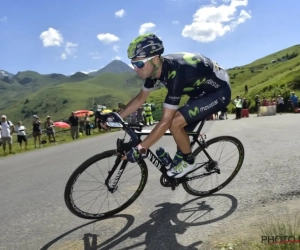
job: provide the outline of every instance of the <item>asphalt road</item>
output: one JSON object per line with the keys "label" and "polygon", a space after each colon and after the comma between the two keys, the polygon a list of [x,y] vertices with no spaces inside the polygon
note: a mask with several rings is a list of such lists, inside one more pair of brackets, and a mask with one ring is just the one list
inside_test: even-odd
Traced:
{"label": "asphalt road", "polygon": [[[149,166],[149,177],[147,185],[144,191],[134,204],[113,218],[96,222],[78,218],[69,212],[65,205],[63,196],[65,185],[70,175],[78,165],[89,157],[105,150],[115,148],[115,140],[124,132],[109,133],[102,136],[37,150],[26,153],[0,159],[0,250],[77,249],[88,250],[105,249],[204,249],[213,235],[237,214],[257,206],[262,199],[266,199],[272,195],[285,194],[300,189],[298,163],[300,159],[299,148],[300,135],[298,131],[300,116],[291,114],[268,117],[252,117],[240,120],[229,119],[224,121],[215,121],[208,131],[208,139],[218,135],[232,135],[241,140],[244,145],[246,154],[244,164],[238,176],[225,188],[211,197],[203,198],[197,198],[186,193],[181,186],[174,191],[159,184],[160,174],[153,166]],[[172,154],[176,153],[172,137],[166,137],[156,144],[154,148],[162,146]]]}

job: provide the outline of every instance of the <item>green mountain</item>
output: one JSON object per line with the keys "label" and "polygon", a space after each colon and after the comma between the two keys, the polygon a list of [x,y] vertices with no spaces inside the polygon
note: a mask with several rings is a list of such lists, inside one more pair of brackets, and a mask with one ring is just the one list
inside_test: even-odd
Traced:
{"label": "green mountain", "polygon": [[[250,106],[250,111],[254,111],[254,101],[255,95],[260,95],[260,97],[272,98],[281,94],[284,98],[286,103],[288,101],[291,91],[294,91],[300,97],[300,45],[296,45],[280,51],[279,51],[257,60],[249,64],[228,69],[232,91],[232,100],[237,95],[245,97],[248,99]],[[162,89],[152,92],[147,101],[156,103],[157,109],[154,113],[156,118],[161,117],[161,109],[166,93],[166,89],[162,88]],[[181,104],[185,103],[189,98],[185,95],[181,100]],[[229,105],[229,110],[233,110],[234,108],[232,104]],[[248,93],[245,93],[245,84],[248,88]]]}
{"label": "green mountain", "polygon": [[0,70],[0,78],[1,80],[7,77],[9,79],[11,79],[14,75],[13,74],[8,72],[4,70]]}
{"label": "green mountain", "polygon": [[[93,102],[99,104],[105,104],[110,108],[116,108],[119,102],[126,103],[129,99],[137,94],[141,85],[141,81],[134,76],[133,71],[128,65],[120,61],[115,60],[105,67],[103,69],[98,76],[93,76],[80,72],[78,72],[70,76],[55,73],[51,74],[43,75],[33,71],[29,71],[19,72],[8,81],[0,80],[0,114],[6,114],[14,122],[21,120],[26,122],[31,121],[32,115],[36,114],[43,118],[50,114],[54,120],[62,119],[69,116],[72,110],[87,109],[93,107]],[[105,73],[109,70],[112,73]]]}
{"label": "green mountain", "polygon": [[95,72],[92,72],[88,74],[91,76],[97,76],[104,73],[132,73],[134,72],[133,69],[123,62],[118,60],[113,60],[113,61],[101,69]]}

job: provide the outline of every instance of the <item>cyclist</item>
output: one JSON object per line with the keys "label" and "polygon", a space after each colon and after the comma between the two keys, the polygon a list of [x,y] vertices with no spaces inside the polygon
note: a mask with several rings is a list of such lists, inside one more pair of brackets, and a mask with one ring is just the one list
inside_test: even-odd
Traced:
{"label": "cyclist", "polygon": [[[179,178],[183,176],[194,168],[196,164],[194,158],[191,153],[190,141],[186,131],[191,131],[195,129],[198,123],[213,114],[226,108],[230,101],[231,97],[231,91],[228,74],[224,69],[215,62],[204,56],[197,53],[177,53],[162,56],[164,49],[163,42],[154,34],[150,33],[139,36],[130,43],[127,52],[135,71],[139,77],[145,80],[143,87],[137,96],[131,100],[120,114],[123,119],[139,108],[145,102],[151,91],[162,84],[166,87],[168,91],[163,105],[162,116],[160,121],[151,132],[140,144],[130,150],[122,159],[134,162],[147,157],[147,149],[157,142],[169,128],[180,151],[181,156],[179,161],[174,161],[166,174],[170,177]],[[182,94],[190,97],[186,104],[180,107],[179,106]]]}

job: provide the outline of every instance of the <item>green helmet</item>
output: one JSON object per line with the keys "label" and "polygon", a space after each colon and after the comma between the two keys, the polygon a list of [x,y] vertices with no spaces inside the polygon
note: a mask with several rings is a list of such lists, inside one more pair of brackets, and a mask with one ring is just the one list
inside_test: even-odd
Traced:
{"label": "green helmet", "polygon": [[129,59],[133,59],[137,57],[144,57],[144,58],[163,54],[164,50],[164,47],[162,42],[155,34],[151,33],[147,34],[141,35],[136,38],[130,43],[127,51],[128,57]]}

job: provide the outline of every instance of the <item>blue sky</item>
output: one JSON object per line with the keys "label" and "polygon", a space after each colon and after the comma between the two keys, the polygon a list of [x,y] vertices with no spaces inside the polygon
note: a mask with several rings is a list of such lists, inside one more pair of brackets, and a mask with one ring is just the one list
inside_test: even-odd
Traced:
{"label": "blue sky", "polygon": [[43,74],[54,73],[70,74],[80,71],[86,72],[99,69],[109,63],[113,58],[117,58],[129,64],[126,52],[128,44],[140,33],[151,31],[157,34],[163,40],[165,47],[165,54],[184,51],[189,52],[197,52],[213,59],[223,66],[228,68],[249,63],[259,58],[277,51],[300,43],[299,20],[300,0],[275,1],[267,0],[153,0],[149,1],[119,0],[45,0],[41,1],[31,0],[0,0],[0,68],[15,74],[19,71],[32,70]]}

